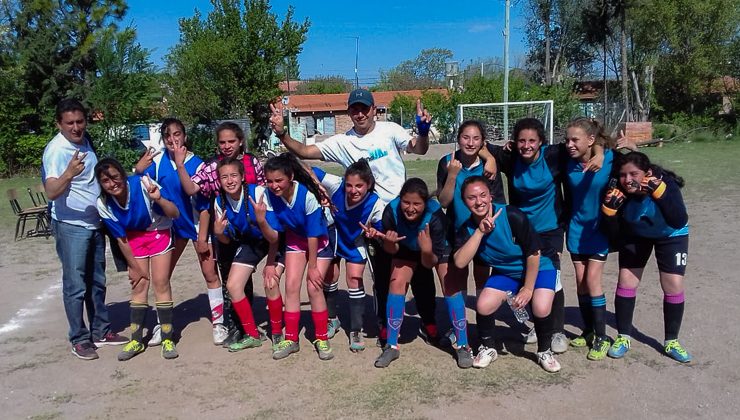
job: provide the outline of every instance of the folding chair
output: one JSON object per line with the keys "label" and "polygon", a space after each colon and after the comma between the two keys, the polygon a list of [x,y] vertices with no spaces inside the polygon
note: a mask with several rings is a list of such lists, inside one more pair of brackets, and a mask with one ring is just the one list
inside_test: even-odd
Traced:
{"label": "folding chair", "polygon": [[46,198],[45,191],[43,184],[39,184],[33,188],[28,187],[27,190],[32,202],[34,207],[39,207],[44,206],[48,204],[48,202]]}
{"label": "folding chair", "polygon": [[[24,235],[31,236],[49,236],[50,232],[47,209],[46,205],[23,209],[18,202],[18,195],[16,189],[8,189],[7,194],[11,207],[18,218],[16,223],[15,234],[15,240],[22,239]],[[29,218],[36,221],[36,228],[27,232],[25,231],[26,227],[26,223]]]}

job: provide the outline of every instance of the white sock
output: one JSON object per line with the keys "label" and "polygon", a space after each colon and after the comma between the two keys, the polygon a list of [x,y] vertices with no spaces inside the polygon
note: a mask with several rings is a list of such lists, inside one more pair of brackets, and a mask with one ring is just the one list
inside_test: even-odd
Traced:
{"label": "white sock", "polygon": [[212,324],[223,324],[223,296],[222,289],[219,285],[219,287],[212,289],[208,289],[208,295],[211,312]]}

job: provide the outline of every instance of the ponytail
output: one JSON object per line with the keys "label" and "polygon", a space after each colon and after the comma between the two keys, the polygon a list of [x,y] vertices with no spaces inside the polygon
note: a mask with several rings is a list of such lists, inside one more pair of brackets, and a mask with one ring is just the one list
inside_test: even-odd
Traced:
{"label": "ponytail", "polygon": [[279,171],[283,172],[286,176],[291,177],[296,181],[306,187],[315,197],[319,203],[324,203],[330,200],[324,195],[317,184],[299,160],[293,154],[286,152],[268,159],[264,167],[264,172]]}
{"label": "ponytail", "polygon": [[576,127],[580,128],[590,136],[594,136],[595,144],[601,145],[606,149],[613,149],[616,145],[616,141],[610,136],[606,134],[604,127],[599,120],[586,117],[580,117],[571,121],[566,128]]}

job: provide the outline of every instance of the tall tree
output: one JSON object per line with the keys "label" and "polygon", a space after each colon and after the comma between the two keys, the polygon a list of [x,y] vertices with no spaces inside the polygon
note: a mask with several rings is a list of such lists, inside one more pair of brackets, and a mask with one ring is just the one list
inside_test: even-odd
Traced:
{"label": "tall tree", "polygon": [[432,48],[422,50],[416,58],[404,61],[397,66],[387,71],[380,71],[380,82],[378,86],[380,90],[393,90],[426,89],[436,87],[443,87],[445,79],[445,62],[449,60],[453,57],[453,53],[448,49]]}
{"label": "tall tree", "polygon": [[346,93],[351,91],[353,87],[352,82],[340,75],[319,77],[304,82],[300,84],[294,89],[297,94],[323,94]]}

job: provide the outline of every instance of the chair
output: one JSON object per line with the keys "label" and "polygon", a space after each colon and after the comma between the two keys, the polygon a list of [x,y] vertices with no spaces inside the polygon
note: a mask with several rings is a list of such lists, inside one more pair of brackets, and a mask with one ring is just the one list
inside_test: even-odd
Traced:
{"label": "chair", "polygon": [[[23,209],[18,202],[18,192],[14,189],[8,189],[7,194],[11,207],[18,218],[16,223],[15,236],[15,240],[22,239],[24,235],[29,236],[43,236],[47,237],[50,235],[49,218],[46,205]],[[36,221],[36,228],[26,232],[26,223],[29,218]]]}
{"label": "chair", "polygon": [[45,191],[43,184],[39,184],[33,188],[33,191],[30,187],[26,189],[32,201],[34,207],[39,207],[44,206],[48,204],[48,202],[46,198]]}

